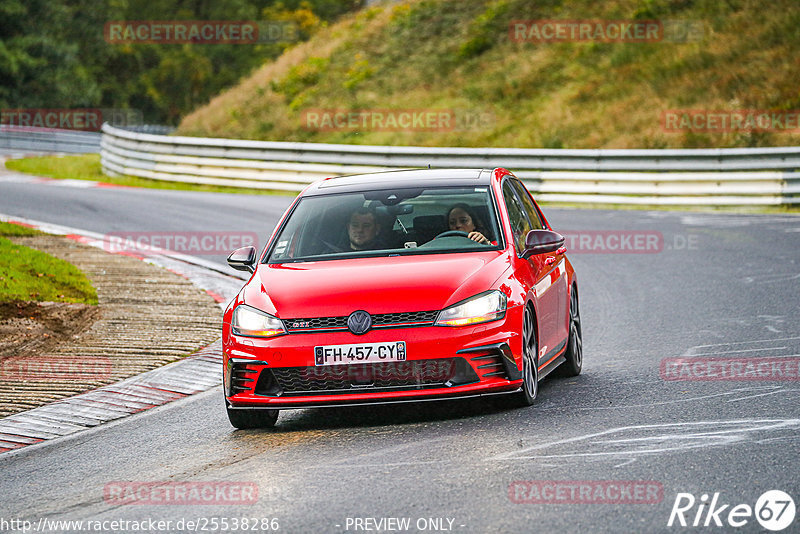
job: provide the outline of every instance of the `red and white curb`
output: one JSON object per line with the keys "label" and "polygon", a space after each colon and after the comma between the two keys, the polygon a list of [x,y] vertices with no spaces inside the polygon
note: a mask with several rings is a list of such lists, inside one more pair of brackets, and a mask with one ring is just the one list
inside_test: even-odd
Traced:
{"label": "red and white curb", "polygon": [[[184,359],[113,384],[0,419],[0,454],[12,451],[51,439],[75,433],[117,419],[162,405],[219,386],[222,381],[222,362],[221,339]],[[155,256],[141,257],[125,252],[111,252],[104,248],[102,235],[87,231],[4,214],[0,214],[1,221],[19,224],[51,234],[62,235],[88,245],[102,249],[109,253],[121,253],[164,267],[186,278],[207,292],[223,307],[242,288],[243,280],[239,273],[224,274],[224,267],[206,260],[177,253],[166,252]]]}
{"label": "red and white curb", "polygon": [[113,384],[0,419],[0,454],[54,438],[71,434],[117,419],[159,406],[215,387],[222,382],[222,361],[221,340],[212,344],[185,359]]}
{"label": "red and white curb", "polygon": [[0,155],[0,168],[2,172],[0,175],[0,182],[18,183],[39,184],[61,187],[82,188],[128,188],[129,186],[120,185],[97,181],[70,179],[56,179],[25,174],[3,168],[5,160],[46,155],[74,155],[76,154],[44,153],[25,154],[19,153]]}
{"label": "red and white curb", "polygon": [[82,189],[102,187],[107,188],[124,188],[128,186],[88,180],[68,179],[56,179],[44,177],[29,176],[16,174],[5,174],[0,177],[0,181],[4,182],[19,183],[26,183],[41,184],[61,187],[82,188]]}

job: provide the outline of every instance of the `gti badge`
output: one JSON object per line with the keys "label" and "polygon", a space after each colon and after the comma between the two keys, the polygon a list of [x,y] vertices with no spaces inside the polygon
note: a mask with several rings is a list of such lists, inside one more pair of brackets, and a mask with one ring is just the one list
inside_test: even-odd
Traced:
{"label": "gti badge", "polygon": [[372,326],[372,319],[369,313],[361,309],[350,314],[347,320],[347,325],[349,329],[353,334],[360,335],[365,334]]}

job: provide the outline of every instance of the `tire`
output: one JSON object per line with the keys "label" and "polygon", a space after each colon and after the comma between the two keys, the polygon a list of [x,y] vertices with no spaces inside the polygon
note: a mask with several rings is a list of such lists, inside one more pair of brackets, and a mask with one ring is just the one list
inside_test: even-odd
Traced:
{"label": "tire", "polygon": [[514,394],[514,400],[513,404],[519,407],[527,407],[533,404],[538,393],[538,381],[539,377],[538,368],[538,347],[536,339],[534,324],[534,316],[532,311],[529,307],[525,307],[522,332],[523,354],[523,367],[522,371],[523,379],[522,390]]}
{"label": "tire", "polygon": [[581,324],[577,286],[573,286],[570,297],[570,316],[569,335],[565,354],[566,361],[560,365],[556,371],[557,376],[566,377],[572,377],[577,376],[581,373],[583,358]]}
{"label": "tire", "polygon": [[271,428],[275,426],[279,414],[279,410],[270,410],[256,409],[240,410],[232,409],[226,405],[226,410],[230,422],[235,428],[240,429]]}

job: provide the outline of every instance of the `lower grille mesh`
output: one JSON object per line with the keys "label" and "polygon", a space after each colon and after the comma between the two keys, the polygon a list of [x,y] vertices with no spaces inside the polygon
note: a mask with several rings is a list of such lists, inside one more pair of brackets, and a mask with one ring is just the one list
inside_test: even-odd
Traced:
{"label": "lower grille mesh", "polygon": [[322,392],[372,390],[390,388],[417,388],[444,387],[446,383],[455,377],[460,362],[466,363],[460,358],[446,358],[410,361],[309,367],[273,368],[271,370],[284,394],[293,394]]}

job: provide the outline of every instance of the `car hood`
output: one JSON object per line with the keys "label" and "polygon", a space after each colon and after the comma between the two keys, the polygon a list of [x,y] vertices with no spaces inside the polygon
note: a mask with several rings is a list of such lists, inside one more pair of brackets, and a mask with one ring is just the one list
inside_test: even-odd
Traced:
{"label": "car hood", "polygon": [[402,312],[439,310],[475,294],[492,289],[492,285],[509,266],[509,259],[503,251],[385,257],[280,264],[261,264],[245,290],[244,301],[283,319],[350,315],[353,311],[363,309],[372,314]]}

